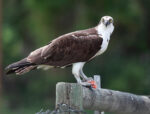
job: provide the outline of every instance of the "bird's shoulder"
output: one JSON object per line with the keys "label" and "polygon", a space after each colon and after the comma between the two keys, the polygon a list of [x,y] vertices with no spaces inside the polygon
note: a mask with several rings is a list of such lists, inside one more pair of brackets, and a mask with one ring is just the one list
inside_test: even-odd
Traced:
{"label": "bird's shoulder", "polygon": [[74,45],[72,44],[78,45],[80,41],[80,45],[83,42],[93,42],[93,40],[98,42],[102,42],[102,40],[103,40],[101,35],[99,35],[95,27],[94,27],[92,28],[91,28],[83,30],[76,31],[65,34],[58,37],[51,41],[46,47],[46,49],[44,46],[42,53],[43,51],[42,55],[49,50],[50,52],[50,50],[54,50],[54,48],[63,48],[68,47],[68,44],[71,48],[71,44]]}
{"label": "bird's shoulder", "polygon": [[77,38],[88,37],[93,35],[94,37],[94,35],[97,36],[98,34],[98,33],[95,27],[87,29],[84,30],[80,30],[68,33],[61,36],[55,39],[71,38]]}

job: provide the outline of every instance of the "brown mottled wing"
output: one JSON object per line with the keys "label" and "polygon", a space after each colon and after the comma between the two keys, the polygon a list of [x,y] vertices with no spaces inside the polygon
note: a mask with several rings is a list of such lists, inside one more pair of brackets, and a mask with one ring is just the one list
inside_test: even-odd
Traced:
{"label": "brown mottled wing", "polygon": [[81,62],[85,62],[89,60],[100,50],[102,42],[102,37],[101,39],[98,35],[91,30],[90,31],[86,30],[84,31],[79,31],[67,34],[57,38],[58,39],[53,40],[50,44],[45,46],[34,53],[29,55],[28,58],[32,63],[40,64],[44,64],[54,66],[60,66],[60,67],[72,64],[72,63]]}

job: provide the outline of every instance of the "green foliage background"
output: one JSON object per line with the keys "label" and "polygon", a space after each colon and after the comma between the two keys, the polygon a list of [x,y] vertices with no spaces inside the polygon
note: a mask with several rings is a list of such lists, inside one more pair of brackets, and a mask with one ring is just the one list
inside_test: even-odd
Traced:
{"label": "green foliage background", "polygon": [[[53,39],[60,35],[77,30],[89,28],[97,25],[101,17],[105,15],[111,15],[114,19],[115,30],[111,38],[111,40],[107,51],[102,55],[85,65],[84,71],[88,76],[92,76],[95,74],[101,75],[102,79],[102,87],[105,88],[129,92],[137,94],[150,94],[150,20],[150,1],[146,0],[3,0],[3,20],[2,24],[3,64],[3,69],[9,64],[19,60],[29,54],[29,52],[46,44]],[[55,96],[55,87],[56,83],[61,81],[70,82],[76,82],[71,72],[71,68],[64,69],[52,69],[48,71],[36,70],[21,76],[12,75],[6,76],[3,71],[3,94],[0,103],[0,114],[32,114],[41,110],[41,108],[45,109],[49,108],[54,110]]]}

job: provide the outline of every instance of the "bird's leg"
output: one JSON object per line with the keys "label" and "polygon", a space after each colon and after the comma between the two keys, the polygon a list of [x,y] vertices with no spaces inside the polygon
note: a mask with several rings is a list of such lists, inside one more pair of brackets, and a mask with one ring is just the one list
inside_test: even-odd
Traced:
{"label": "bird's leg", "polygon": [[86,82],[94,79],[92,77],[89,77],[89,78],[84,74],[82,69],[80,69],[80,75],[83,79],[84,82]]}
{"label": "bird's leg", "polygon": [[[89,80],[87,76],[86,78],[86,76],[83,72],[82,69],[85,63],[84,62],[80,62],[78,63],[74,63],[72,69],[72,73],[75,77],[78,83],[84,86],[89,87],[93,87],[93,88],[96,86],[92,86],[95,84],[93,80],[87,81]],[[80,79],[80,76],[86,81],[84,82]]]}
{"label": "bird's leg", "polygon": [[82,86],[91,87],[91,83],[87,82],[82,82],[82,80],[81,80],[79,75],[74,74],[75,79],[76,77],[77,83],[78,83],[82,85]]}
{"label": "bird's leg", "polygon": [[80,75],[74,74],[75,78],[76,78],[77,82],[83,86],[87,87],[91,89],[91,88],[95,88],[96,90],[97,86],[95,81],[90,79],[91,78],[83,77],[87,79],[84,83],[80,78]]}
{"label": "bird's leg", "polygon": [[83,82],[85,83],[87,83],[85,82],[90,83],[90,88],[97,88],[96,82],[94,81],[92,77],[88,77],[84,74],[82,69],[80,69],[79,73],[82,78],[83,78]]}

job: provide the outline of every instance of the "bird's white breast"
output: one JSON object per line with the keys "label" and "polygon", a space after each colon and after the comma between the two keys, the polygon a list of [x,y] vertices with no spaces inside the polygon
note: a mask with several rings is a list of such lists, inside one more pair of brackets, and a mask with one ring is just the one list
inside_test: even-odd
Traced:
{"label": "bird's white breast", "polygon": [[113,25],[112,25],[108,28],[107,29],[104,25],[100,25],[96,28],[97,30],[97,31],[101,38],[102,36],[103,39],[100,50],[97,52],[95,56],[97,56],[105,52],[108,46],[110,38],[110,36],[114,29]]}
{"label": "bird's white breast", "polygon": [[108,46],[109,42],[110,41],[104,38],[100,49],[96,54],[96,56],[97,56],[105,52]]}

